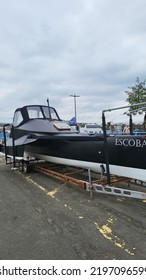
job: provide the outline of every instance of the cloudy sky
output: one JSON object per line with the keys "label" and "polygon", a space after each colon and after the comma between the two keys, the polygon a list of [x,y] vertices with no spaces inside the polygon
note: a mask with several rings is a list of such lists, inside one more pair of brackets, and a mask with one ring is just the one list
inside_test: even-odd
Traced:
{"label": "cloudy sky", "polygon": [[[74,94],[80,95],[77,99],[77,117],[79,122],[95,122],[100,123],[101,115],[102,110],[119,106],[125,105],[127,96],[125,92],[129,87],[135,84],[136,77],[143,81],[146,77],[146,0],[20,0],[0,0],[0,122],[11,122],[14,110],[19,107],[29,104],[46,104],[47,96],[50,100],[50,104],[56,108],[61,118],[66,119],[72,118],[74,114],[74,99],[69,95]],[[111,114],[109,121],[121,120],[113,114]]]}

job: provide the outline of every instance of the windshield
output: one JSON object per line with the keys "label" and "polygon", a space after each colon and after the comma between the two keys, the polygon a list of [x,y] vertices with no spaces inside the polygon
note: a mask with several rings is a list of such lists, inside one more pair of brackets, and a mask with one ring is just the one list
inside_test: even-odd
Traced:
{"label": "windshield", "polygon": [[28,114],[30,119],[39,118],[43,118],[43,115],[40,107],[38,106],[34,106],[32,107],[27,107]]}
{"label": "windshield", "polygon": [[30,119],[40,118],[39,119],[45,118],[49,119],[58,120],[59,118],[55,109],[51,107],[49,108],[46,106],[31,106],[27,107],[27,109],[28,114],[29,118]]}

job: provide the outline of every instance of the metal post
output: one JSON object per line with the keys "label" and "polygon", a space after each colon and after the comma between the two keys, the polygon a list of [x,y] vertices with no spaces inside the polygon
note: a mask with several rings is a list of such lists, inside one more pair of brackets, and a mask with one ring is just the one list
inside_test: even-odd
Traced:
{"label": "metal post", "polygon": [[106,162],[106,172],[107,180],[107,184],[110,185],[110,176],[109,161],[108,146],[107,139],[106,128],[106,124],[104,112],[102,112],[102,123],[103,127],[104,141],[105,156]]}
{"label": "metal post", "polygon": [[12,124],[12,140],[13,154],[13,168],[17,167],[16,166],[15,155],[16,155],[15,150],[15,138],[14,127]]}
{"label": "metal post", "polygon": [[76,95],[74,95],[74,106],[75,116],[76,122],[77,124],[77,119],[76,106]]}
{"label": "metal post", "polygon": [[90,196],[90,198],[93,198],[93,193],[92,184],[91,175],[91,171],[92,170],[88,169],[88,176],[89,180],[88,178],[89,182]]}
{"label": "metal post", "polygon": [[6,165],[7,163],[7,158],[6,145],[6,132],[5,127],[9,125],[10,124],[7,124],[3,125],[3,129],[4,141],[4,145],[5,157]]}
{"label": "metal post", "polygon": [[132,118],[132,114],[130,113],[129,125],[130,129],[130,135],[134,134],[133,133],[133,127]]}
{"label": "metal post", "polygon": [[76,103],[76,98],[81,96],[75,94],[73,95],[69,95],[74,98],[74,109],[75,115],[76,125],[77,127],[77,116]]}

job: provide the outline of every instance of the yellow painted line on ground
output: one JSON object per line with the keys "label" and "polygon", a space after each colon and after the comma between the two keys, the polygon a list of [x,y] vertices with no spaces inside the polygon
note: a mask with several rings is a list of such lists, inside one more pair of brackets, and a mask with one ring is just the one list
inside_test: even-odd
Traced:
{"label": "yellow painted line on ground", "polygon": [[26,179],[26,180],[36,186],[40,189],[46,193],[46,189],[39,184],[34,181],[34,180],[29,177],[31,176],[27,176]]}
{"label": "yellow painted line on ground", "polygon": [[55,196],[59,189],[57,188],[56,187],[53,191],[47,192],[47,195],[53,198],[55,198]]}
{"label": "yellow painted line on ground", "polygon": [[[128,254],[132,256],[134,253],[135,248],[131,248],[133,249],[133,253],[130,249],[126,248],[127,247],[125,241],[121,240],[120,238],[113,234],[112,230],[109,225],[110,224],[114,225],[114,221],[118,221],[116,220],[118,219],[110,217],[107,219],[107,223],[101,226],[98,225],[100,224],[94,221],[93,222],[93,223],[101,234],[102,234],[103,237],[113,243],[113,245],[121,249],[122,249]],[[16,172],[17,174],[17,172],[26,178],[27,181],[31,183],[37,187],[42,191],[48,196],[49,196],[57,201],[59,201],[59,199],[55,198],[56,193],[59,191],[59,190],[60,189],[56,188],[52,191],[48,192],[48,190],[44,188],[44,187],[37,183],[29,176],[27,177],[25,176],[21,173],[17,171]],[[84,219],[84,217],[74,209],[70,206],[66,204],[64,204],[64,207],[71,211],[80,219]]]}
{"label": "yellow painted line on ground", "polygon": [[[60,200],[55,197],[56,193],[60,190],[57,188],[56,187],[53,191],[47,192],[49,191],[42,186],[36,182],[29,176],[26,177],[24,176],[28,182],[32,183],[34,185],[40,189],[41,191],[45,192],[47,196],[49,196],[57,201],[58,201]],[[83,216],[82,216],[76,211],[69,206],[70,205],[64,204],[64,208],[65,207],[76,214],[76,217],[77,215],[79,219],[83,219]]]}
{"label": "yellow painted line on ground", "polygon": [[48,190],[36,182],[31,178],[30,177],[30,176],[25,177],[26,176],[23,176],[27,179],[26,180],[34,185],[49,196],[56,199],[56,200],[60,201],[56,198],[55,198],[55,194],[60,190],[56,188],[52,191],[48,192]]}
{"label": "yellow painted line on ground", "polygon": [[82,216],[76,211],[69,206],[70,205],[64,204],[64,208],[65,207],[71,211],[75,213],[76,216],[80,219],[84,219],[84,217]]}
{"label": "yellow painted line on ground", "polygon": [[[106,225],[98,226],[100,225],[96,222],[94,222],[95,225],[98,230],[103,236],[103,237],[113,243],[114,245],[115,246],[122,249],[127,253],[130,255],[134,255],[134,252],[132,252],[128,249],[126,247],[125,241],[120,240],[120,238],[114,235],[113,234],[112,229],[110,228],[108,223],[104,224]],[[111,217],[110,219],[113,221]],[[132,249],[135,250],[135,248]]]}
{"label": "yellow painted line on ground", "polygon": [[111,223],[113,223],[113,218],[108,218],[108,222]]}
{"label": "yellow painted line on ground", "polygon": [[[59,188],[56,188],[52,191],[48,192],[48,190],[44,187],[33,180],[30,176],[26,176],[18,171],[14,171],[20,176],[21,175],[23,177],[30,183],[37,187],[38,188],[42,191],[48,196],[56,200],[56,201],[60,201],[59,199],[55,197],[56,194],[59,190]],[[70,207],[69,205],[65,204],[64,203],[64,207],[73,212],[79,219],[83,219],[84,217],[79,213],[75,210]]]}

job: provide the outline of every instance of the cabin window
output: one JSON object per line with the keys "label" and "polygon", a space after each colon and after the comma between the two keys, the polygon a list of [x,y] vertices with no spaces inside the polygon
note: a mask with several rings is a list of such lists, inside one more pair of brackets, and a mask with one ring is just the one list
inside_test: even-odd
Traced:
{"label": "cabin window", "polygon": [[50,118],[50,113],[51,115],[51,119],[56,120],[58,120],[58,117],[55,110],[53,110],[55,109],[50,107],[50,109],[47,107],[42,107],[44,114],[46,118]]}
{"label": "cabin window", "polygon": [[23,119],[22,115],[20,111],[16,111],[14,115],[13,124],[14,126],[18,126],[23,120]]}
{"label": "cabin window", "polygon": [[29,115],[29,119],[42,118],[43,118],[43,115],[40,107],[38,106],[35,106],[31,107],[27,107],[28,115]]}

